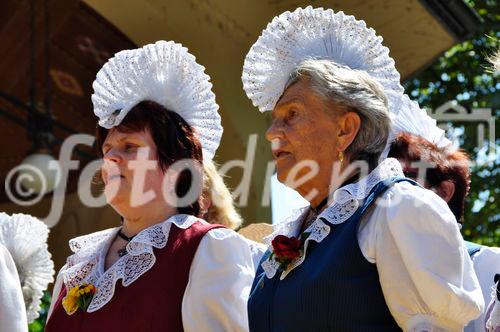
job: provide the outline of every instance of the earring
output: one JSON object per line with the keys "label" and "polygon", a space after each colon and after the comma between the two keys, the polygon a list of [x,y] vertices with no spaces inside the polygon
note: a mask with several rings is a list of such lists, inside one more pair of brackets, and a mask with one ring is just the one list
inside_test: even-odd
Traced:
{"label": "earring", "polygon": [[339,151],[338,157],[340,161],[341,165],[344,159],[344,153],[341,151]]}

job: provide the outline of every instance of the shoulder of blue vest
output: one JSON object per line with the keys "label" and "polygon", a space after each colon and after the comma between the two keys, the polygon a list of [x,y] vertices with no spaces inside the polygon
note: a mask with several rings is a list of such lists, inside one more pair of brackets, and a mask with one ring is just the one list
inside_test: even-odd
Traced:
{"label": "shoulder of blue vest", "polygon": [[481,250],[482,246],[478,244],[472,242],[466,241],[464,241],[469,255],[471,258]]}

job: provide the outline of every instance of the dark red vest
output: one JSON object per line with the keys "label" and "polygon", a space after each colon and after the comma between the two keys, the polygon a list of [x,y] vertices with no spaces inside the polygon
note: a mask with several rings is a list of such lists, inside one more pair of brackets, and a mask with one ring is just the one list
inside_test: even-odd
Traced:
{"label": "dark red vest", "polygon": [[201,239],[209,230],[223,226],[197,222],[185,230],[172,225],[166,247],[162,249],[154,249],[156,261],[152,268],[127,287],[123,286],[120,279],[116,282],[113,298],[99,310],[91,313],[86,313],[79,310],[70,316],[65,311],[61,303],[66,294],[67,290],[63,287],[45,329],[46,332],[67,331],[75,332],[82,331],[91,332],[106,331],[144,331],[149,332],[162,331],[177,332],[183,330],[181,307],[184,293],[188,282],[191,264]]}

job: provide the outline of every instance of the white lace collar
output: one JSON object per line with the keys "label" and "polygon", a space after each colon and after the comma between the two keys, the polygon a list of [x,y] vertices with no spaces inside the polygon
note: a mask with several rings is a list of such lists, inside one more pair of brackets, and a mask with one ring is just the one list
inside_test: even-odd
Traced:
{"label": "white lace collar", "polygon": [[173,224],[182,229],[186,229],[196,222],[201,220],[193,216],[180,214],[173,216],[161,223],[148,227],[136,235],[126,246],[127,255],[119,258],[108,270],[104,271],[105,258],[109,247],[117,234],[119,227],[105,230],[72,239],[69,244],[74,254],[68,258],[66,267],[61,273],[67,290],[84,283],[92,283],[97,290],[86,312],[93,312],[99,309],[109,302],[113,296],[116,282],[121,278],[123,286],[128,286],[153,267],[156,259],[152,248],[164,248],[167,243],[171,226]]}
{"label": "white lace collar", "polygon": [[[314,241],[319,243],[330,234],[330,228],[329,223],[333,225],[342,223],[349,219],[356,211],[359,207],[360,201],[366,198],[375,185],[383,181],[392,177],[404,176],[400,163],[395,158],[387,158],[376,168],[364,178],[355,183],[349,184],[336,190],[333,196],[333,202],[325,209],[320,214],[310,226],[304,231],[311,233],[304,242],[302,254],[290,263],[285,271],[281,273],[280,280],[283,280],[290,272],[304,261],[309,241]],[[272,240],[278,235],[292,236],[297,237],[303,220],[309,209],[307,206],[300,209],[294,210],[291,216],[284,221],[274,226],[274,232],[264,239],[272,253]],[[267,277],[272,278],[274,277],[279,268],[279,263],[273,260],[265,260],[261,265]],[[322,220],[327,220],[327,224]]]}

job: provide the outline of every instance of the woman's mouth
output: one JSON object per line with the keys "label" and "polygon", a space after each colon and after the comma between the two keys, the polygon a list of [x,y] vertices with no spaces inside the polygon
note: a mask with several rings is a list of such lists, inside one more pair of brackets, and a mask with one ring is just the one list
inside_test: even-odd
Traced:
{"label": "woman's mouth", "polygon": [[124,178],[123,176],[119,174],[114,174],[116,175],[112,175],[107,177],[107,181],[108,183],[114,180]]}
{"label": "woman's mouth", "polygon": [[281,150],[275,150],[274,152],[273,150],[273,155],[276,160],[286,156],[290,155],[290,152],[285,151]]}

